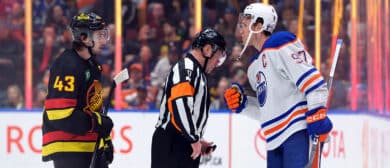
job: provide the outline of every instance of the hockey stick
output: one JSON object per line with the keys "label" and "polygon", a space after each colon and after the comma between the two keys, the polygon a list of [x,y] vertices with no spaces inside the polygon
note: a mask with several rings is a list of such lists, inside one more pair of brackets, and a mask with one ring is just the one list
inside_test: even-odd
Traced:
{"label": "hockey stick", "polygon": [[[319,168],[320,166],[321,157],[322,147],[324,142],[319,142],[319,135],[315,135],[312,141],[310,155],[308,164],[304,167],[307,168],[314,168],[312,167]],[[340,50],[342,43],[342,39],[338,39],[337,41],[336,48],[333,59],[332,65],[329,76],[328,85],[328,92],[330,93],[332,88],[332,84],[335,70],[339,55]],[[318,159],[318,165],[314,166],[313,163],[315,157],[319,158]],[[330,100],[330,97],[329,95],[327,102],[331,101]],[[329,141],[329,137],[328,136],[326,141]]]}
{"label": "hockey stick", "polygon": [[[120,84],[126,80],[129,79],[128,71],[127,68],[125,68],[115,76],[114,75],[113,82],[110,88],[108,97],[104,102],[103,107],[102,114],[105,115],[108,113],[108,109],[110,105],[111,100],[114,92],[117,85]],[[95,168],[96,163],[97,153],[101,138],[99,134],[95,145],[95,146],[93,154],[89,168]]]}

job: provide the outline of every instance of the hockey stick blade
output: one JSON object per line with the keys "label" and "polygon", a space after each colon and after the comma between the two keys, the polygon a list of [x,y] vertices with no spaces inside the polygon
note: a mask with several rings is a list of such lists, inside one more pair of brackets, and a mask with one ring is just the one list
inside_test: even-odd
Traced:
{"label": "hockey stick blade", "polygon": [[112,99],[113,94],[115,89],[117,85],[129,79],[128,69],[126,68],[125,68],[116,75],[114,76],[113,81],[113,82],[110,88],[108,97],[104,102],[103,107],[103,111],[102,113],[106,115],[108,111],[109,106]]}
{"label": "hockey stick blade", "polygon": [[124,69],[120,72],[113,78],[116,85],[123,82],[124,81],[128,79],[129,79],[128,70],[126,67],[125,69]]}

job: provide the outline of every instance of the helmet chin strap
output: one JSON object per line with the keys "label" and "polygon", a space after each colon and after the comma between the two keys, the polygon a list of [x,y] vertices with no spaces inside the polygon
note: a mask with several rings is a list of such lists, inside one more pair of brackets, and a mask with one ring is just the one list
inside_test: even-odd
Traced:
{"label": "helmet chin strap", "polygon": [[94,55],[92,51],[92,49],[95,45],[94,41],[92,39],[92,46],[86,46],[88,50],[88,52],[89,52],[91,56],[95,56]]}
{"label": "helmet chin strap", "polygon": [[87,45],[83,42],[81,42],[82,45],[87,48],[90,55],[93,56],[94,56],[93,51],[92,53],[92,49],[95,45],[95,44],[94,40],[90,41],[92,42],[92,46],[89,46]]}
{"label": "helmet chin strap", "polygon": [[213,49],[213,50],[210,57],[206,57],[203,51],[203,48],[201,48],[201,52],[203,57],[205,58],[204,67],[203,68],[205,72],[207,65],[209,59],[214,56],[214,55],[217,51],[217,49]]}
{"label": "helmet chin strap", "polygon": [[236,57],[236,61],[239,61],[240,60],[248,45],[250,40],[251,40],[252,34],[255,33],[260,33],[264,30],[263,28],[258,31],[253,31],[252,28],[253,22],[250,22],[252,23],[248,26],[249,30],[249,34],[247,38],[243,48],[239,56],[238,57],[237,59]]}

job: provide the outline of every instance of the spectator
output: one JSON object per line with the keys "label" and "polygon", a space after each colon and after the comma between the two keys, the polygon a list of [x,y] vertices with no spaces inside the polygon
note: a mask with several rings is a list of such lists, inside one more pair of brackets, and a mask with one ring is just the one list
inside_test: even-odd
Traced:
{"label": "spectator", "polygon": [[55,58],[54,56],[58,54],[60,52],[60,48],[59,44],[56,40],[55,27],[52,25],[46,25],[43,29],[43,37],[39,40],[34,43],[34,54],[35,58],[39,58],[34,60],[35,68],[34,68],[37,73],[33,74],[37,76],[34,77],[38,77],[35,79],[39,79],[41,78],[43,73],[49,66]]}
{"label": "spectator", "polygon": [[[32,16],[33,22],[33,30],[35,34],[34,36],[39,37],[39,35],[41,32],[43,27],[46,23],[47,12],[49,8],[53,7],[55,5],[63,5],[62,0],[33,0],[32,8],[33,6],[32,12],[33,18]],[[65,8],[69,9],[70,2],[74,2],[76,0],[66,0]],[[73,9],[74,14],[78,13],[77,12],[77,9]],[[69,17],[74,15],[67,15]]]}
{"label": "spectator", "polygon": [[139,1],[129,0],[124,0],[126,1],[122,1],[122,13],[124,33],[123,35],[125,39],[135,39],[136,37],[138,27],[139,29],[138,18],[138,9]]}
{"label": "spectator", "polygon": [[248,80],[246,73],[246,72],[243,67],[235,67],[237,68],[233,69],[232,78],[231,80],[239,83],[243,85],[246,85]]}
{"label": "spectator", "polygon": [[129,70],[129,76],[130,78],[126,84],[127,85],[123,88],[130,89],[134,89],[138,87],[139,86],[144,86],[145,84],[145,82],[143,76],[143,66],[139,63],[133,63],[135,64],[131,64]]}
{"label": "spectator", "polygon": [[124,85],[121,93],[122,101],[121,106],[124,108],[129,108],[129,105],[136,100],[137,95],[136,88],[145,85],[145,82],[143,78],[143,68],[141,64],[139,63],[134,63],[129,66],[129,75],[130,79]]}
{"label": "spectator", "polygon": [[148,7],[148,14],[149,14],[147,23],[150,27],[150,34],[151,38],[155,40],[159,40],[159,37],[162,37],[163,35],[161,27],[161,21],[166,19],[165,16],[165,12],[163,4],[159,2],[152,2],[154,3],[150,3]]}
{"label": "spectator", "polygon": [[10,36],[11,32],[10,29],[12,28],[4,22],[0,22],[0,47],[1,45],[0,54],[0,71],[5,73],[0,73],[0,91],[4,93],[9,84],[22,82],[23,76],[23,66],[22,62],[24,62],[23,57],[23,50],[24,52],[23,46],[20,41],[16,40]]}
{"label": "spectator", "polygon": [[7,99],[5,103],[4,107],[9,108],[11,108],[20,109],[24,107],[24,99],[22,93],[22,92],[19,86],[15,84],[11,84],[13,85],[8,86],[7,93]]}
{"label": "spectator", "polygon": [[12,9],[9,16],[10,18],[12,30],[11,33],[12,37],[18,41],[22,42],[20,43],[25,43],[24,32],[24,22],[25,24],[24,17],[24,12],[23,8],[21,4],[15,1],[12,4]]}
{"label": "spectator", "polygon": [[[166,77],[168,75],[172,65],[173,65],[178,61],[180,57],[180,53],[177,46],[176,46],[172,44],[168,46],[170,47],[169,48],[163,49],[166,47],[162,47],[161,54],[162,55],[159,60],[151,74],[151,86],[150,93],[151,91],[151,96],[149,96],[150,101],[156,103],[156,107],[159,107],[161,98],[163,93],[163,89]],[[169,51],[167,52],[169,53],[165,53],[165,50]]]}
{"label": "spectator", "polygon": [[298,30],[298,20],[295,18],[291,20],[290,19],[289,23],[287,27],[287,31],[288,31],[294,34],[297,34]]}
{"label": "spectator", "polygon": [[155,54],[157,55],[159,51],[160,46],[160,42],[159,42],[154,39],[153,40],[151,29],[149,25],[146,24],[142,26],[141,27],[139,31],[137,40],[132,40],[127,42],[126,48],[125,51],[126,53],[125,58],[125,62],[128,63],[135,61],[139,61],[137,60],[136,59],[136,54],[138,54],[140,50],[140,48],[144,45],[148,45],[152,51],[153,55]]}
{"label": "spectator", "polygon": [[158,87],[158,88],[162,86],[165,80],[165,78],[168,74],[171,66],[169,60],[169,56],[170,54],[168,46],[164,45],[165,46],[161,46],[160,53],[160,58],[157,63],[152,72],[150,76],[151,78],[151,85],[154,86]]}
{"label": "spectator", "polygon": [[47,13],[47,17],[46,24],[51,24],[54,26],[56,33],[57,37],[58,36],[62,35],[65,31],[67,27],[68,23],[68,21],[61,6],[59,5],[55,5],[49,9]]}
{"label": "spectator", "polygon": [[235,39],[234,35],[237,23],[237,17],[236,19],[237,13],[237,12],[235,8],[229,6],[227,7],[226,7],[222,18],[219,19],[217,24],[214,26],[216,30],[217,30],[225,37],[227,44],[227,48],[231,48],[233,46]]}
{"label": "spectator", "polygon": [[167,20],[162,22],[163,38],[163,42],[164,44],[175,43],[181,40],[180,38],[181,37],[177,35],[176,28],[177,26],[171,21]]}
{"label": "spectator", "polygon": [[47,94],[47,86],[45,84],[41,83],[37,85],[35,89],[35,93],[33,107],[36,108],[43,108],[45,99]]}
{"label": "spectator", "polygon": [[78,0],[64,0],[63,8],[65,17],[67,18],[71,18],[76,15],[77,15],[78,11],[77,3],[76,1]]}
{"label": "spectator", "polygon": [[143,76],[145,80],[148,85],[150,84],[150,74],[154,68],[157,59],[152,57],[153,56],[151,48],[147,45],[142,45],[144,46],[141,46],[139,55],[140,59],[140,63],[144,66],[141,67],[143,67],[142,72],[143,70]]}
{"label": "spectator", "polygon": [[212,100],[210,105],[210,109],[218,109],[216,110],[224,109],[228,109],[225,102],[224,97],[224,91],[229,88],[230,84],[229,80],[225,77],[223,77],[219,80],[218,85],[216,90],[218,95],[216,99]]}
{"label": "spectator", "polygon": [[146,110],[152,109],[148,101],[147,100],[147,91],[146,87],[142,86],[138,86],[136,89],[136,91],[134,97],[135,97],[133,101],[129,102],[129,107],[127,108],[131,109]]}

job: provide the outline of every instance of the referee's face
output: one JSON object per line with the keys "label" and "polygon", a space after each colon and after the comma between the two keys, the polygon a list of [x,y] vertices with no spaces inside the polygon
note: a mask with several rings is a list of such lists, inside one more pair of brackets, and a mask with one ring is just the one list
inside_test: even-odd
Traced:
{"label": "referee's face", "polygon": [[227,57],[225,51],[219,50],[217,50],[217,51],[209,60],[206,66],[205,71],[206,73],[210,73],[217,67],[221,66],[223,64]]}

